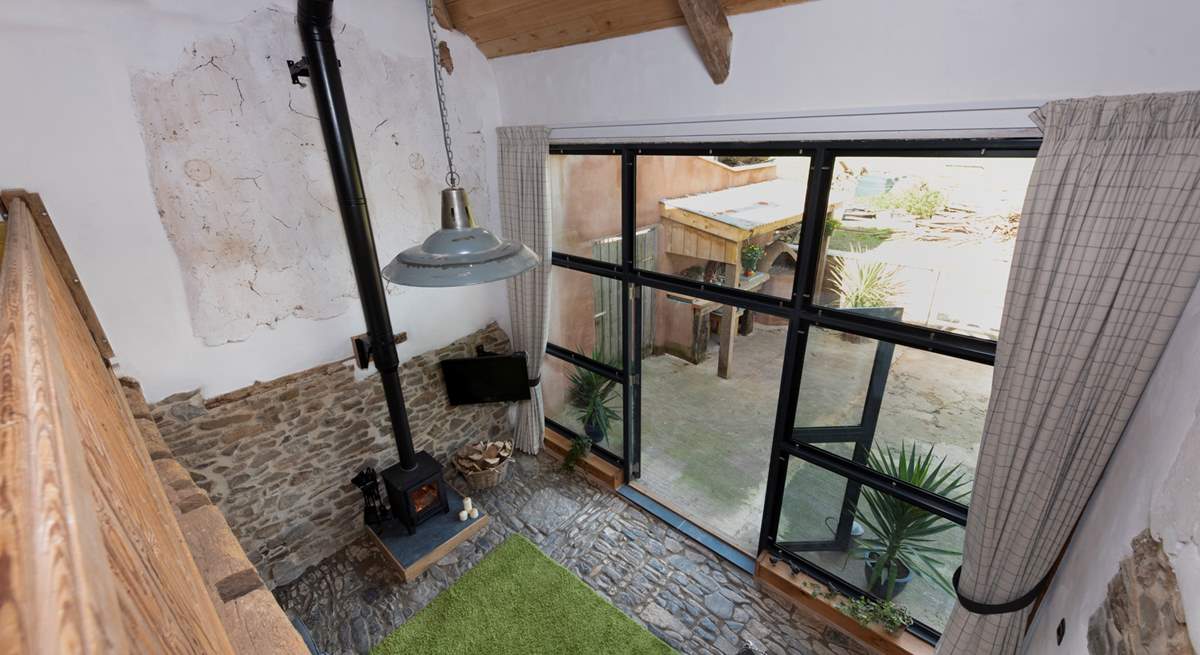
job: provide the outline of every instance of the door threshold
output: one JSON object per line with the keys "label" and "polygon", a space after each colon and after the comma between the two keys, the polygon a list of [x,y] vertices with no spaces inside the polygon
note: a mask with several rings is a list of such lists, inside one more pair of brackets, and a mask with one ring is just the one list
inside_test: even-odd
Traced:
{"label": "door threshold", "polygon": [[616,489],[618,494],[634,505],[649,513],[700,544],[721,558],[753,576],[755,569],[755,559],[674,511],[651,497],[627,484]]}

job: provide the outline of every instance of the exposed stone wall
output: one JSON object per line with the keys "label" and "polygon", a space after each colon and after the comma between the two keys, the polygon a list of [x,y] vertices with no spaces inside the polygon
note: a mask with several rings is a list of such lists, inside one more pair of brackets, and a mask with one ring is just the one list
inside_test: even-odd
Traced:
{"label": "exposed stone wall", "polygon": [[[361,535],[361,495],[349,481],[362,466],[384,469],[398,460],[378,377],[357,375],[352,361],[324,365],[207,400],[197,391],[174,395],[153,406],[153,416],[167,445],[224,514],[247,554],[269,586],[284,584]],[[448,404],[438,362],[444,358],[473,356],[476,344],[499,353],[510,352],[508,336],[494,324],[440,349],[415,357],[402,365],[401,373],[416,449],[429,451],[442,462],[466,441],[511,434],[505,403],[453,407]]]}
{"label": "exposed stone wall", "polygon": [[181,532],[235,652],[241,654],[266,655],[308,655],[309,649],[248,559],[221,513],[173,456],[161,437],[138,383],[130,378],[121,378],[122,388]]}
{"label": "exposed stone wall", "polygon": [[1109,584],[1106,602],[1090,617],[1088,633],[1088,650],[1093,655],[1195,655],[1188,633],[1185,614],[1175,574],[1161,544],[1146,530],[1132,541],[1133,554],[1121,562],[1119,571]]}

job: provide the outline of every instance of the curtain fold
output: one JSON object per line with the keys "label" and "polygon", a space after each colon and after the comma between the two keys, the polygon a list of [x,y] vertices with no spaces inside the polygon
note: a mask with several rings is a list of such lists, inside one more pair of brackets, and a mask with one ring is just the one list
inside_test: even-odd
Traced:
{"label": "curtain fold", "polygon": [[[1000,604],[1020,597],[1036,586],[1053,565],[1094,488],[1200,275],[1200,92],[1054,101],[1032,114],[1045,133],[1025,201],[1008,286],[989,407],[965,539],[960,593],[979,603]],[[937,651],[941,655],[1007,655],[1018,652],[1029,611],[977,616],[956,605]]]}
{"label": "curtain fold", "polygon": [[538,383],[531,385],[531,400],[519,403],[514,446],[524,452],[534,454],[539,452],[543,441],[544,413],[540,379],[543,357],[548,337],[548,311],[549,299],[551,240],[547,201],[546,176],[546,159],[548,155],[549,133],[545,127],[497,127],[501,219],[505,237],[523,243],[535,252],[541,260],[538,266],[507,281],[513,349],[526,351],[529,379]]}

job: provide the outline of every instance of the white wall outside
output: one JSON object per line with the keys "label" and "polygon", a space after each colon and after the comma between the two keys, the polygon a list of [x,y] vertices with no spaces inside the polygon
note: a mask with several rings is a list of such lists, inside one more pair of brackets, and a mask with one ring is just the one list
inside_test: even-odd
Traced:
{"label": "white wall outside", "polygon": [[[200,39],[228,34],[254,11],[295,12],[295,3],[257,0],[182,5],[164,0],[43,0],[33,3],[4,0],[0,23],[0,77],[5,83],[5,102],[0,105],[0,187],[24,187],[42,195],[114,347],[120,373],[140,378],[151,401],[170,393],[198,387],[215,394],[348,356],[348,337],[365,329],[355,298],[349,298],[344,312],[322,321],[285,317],[270,327],[259,327],[243,340],[210,347],[194,335],[179,262],[159,218],[147,168],[146,150],[131,92],[130,77],[137,71],[172,70],[188,45]],[[389,297],[395,329],[409,332],[409,342],[400,347],[402,359],[449,342],[496,319],[507,329],[508,317],[502,285],[440,291],[410,290]],[[363,31],[371,47],[388,56],[430,58],[422,2],[338,2],[335,18]],[[448,35],[456,67],[448,81],[451,97],[469,102],[489,151],[484,161],[494,161],[494,130],[498,117],[498,99],[490,65],[467,38]],[[479,172],[492,191],[474,207],[485,225],[498,226],[494,164]],[[378,233],[392,222],[419,220],[396,207],[372,206]],[[268,83],[289,84],[284,61],[278,61]],[[445,167],[438,149],[421,153],[430,166]],[[334,244],[348,270],[344,240]],[[297,33],[293,32],[295,58],[302,53]],[[427,96],[427,111],[436,114],[435,98]],[[348,89],[351,105],[362,90]],[[366,178],[384,175],[368,168]],[[372,127],[356,125],[356,133]]]}

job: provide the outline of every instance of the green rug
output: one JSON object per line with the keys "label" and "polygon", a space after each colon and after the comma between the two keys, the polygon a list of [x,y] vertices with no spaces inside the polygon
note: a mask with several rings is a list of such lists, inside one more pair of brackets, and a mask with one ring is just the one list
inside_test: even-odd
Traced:
{"label": "green rug", "polygon": [[555,655],[574,653],[593,655],[670,654],[675,651],[596,593],[572,573],[541,553],[533,543],[519,535],[512,535],[484,559],[372,650],[372,655]]}

